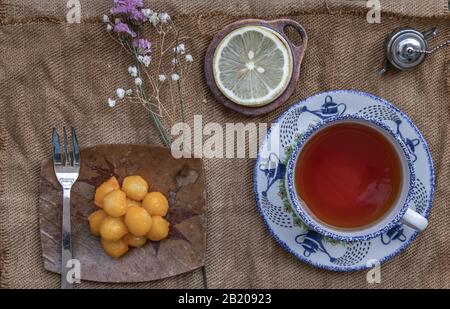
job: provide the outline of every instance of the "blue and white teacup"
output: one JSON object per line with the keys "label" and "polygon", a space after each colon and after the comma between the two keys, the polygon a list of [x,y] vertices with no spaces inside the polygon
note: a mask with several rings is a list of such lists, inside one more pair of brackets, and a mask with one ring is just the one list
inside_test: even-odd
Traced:
{"label": "blue and white teacup", "polygon": [[[418,231],[422,231],[428,226],[428,220],[409,207],[412,196],[415,178],[412,160],[406,145],[400,137],[389,127],[383,123],[371,118],[365,117],[358,115],[341,115],[324,120],[308,130],[301,137],[294,149],[288,162],[285,179],[288,198],[294,210],[301,220],[312,229],[323,235],[337,240],[346,241],[357,241],[366,240],[380,235],[388,231],[399,223],[403,223],[412,228]],[[398,197],[394,203],[383,217],[372,224],[359,228],[346,229],[332,226],[325,223],[315,217],[298,195],[296,188],[296,180],[294,175],[298,158],[304,147],[310,140],[313,136],[322,130],[337,123],[356,123],[365,125],[379,132],[389,141],[396,151],[400,159],[402,178],[401,188]]]}

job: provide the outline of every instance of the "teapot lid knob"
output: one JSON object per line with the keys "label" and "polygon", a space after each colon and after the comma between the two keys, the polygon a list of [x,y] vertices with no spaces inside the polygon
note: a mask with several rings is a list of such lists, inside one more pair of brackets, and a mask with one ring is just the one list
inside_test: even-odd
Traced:
{"label": "teapot lid knob", "polygon": [[426,54],[418,52],[427,50],[427,42],[423,34],[413,29],[400,29],[389,36],[385,49],[386,57],[395,68],[402,70],[407,70],[413,68],[424,61]]}

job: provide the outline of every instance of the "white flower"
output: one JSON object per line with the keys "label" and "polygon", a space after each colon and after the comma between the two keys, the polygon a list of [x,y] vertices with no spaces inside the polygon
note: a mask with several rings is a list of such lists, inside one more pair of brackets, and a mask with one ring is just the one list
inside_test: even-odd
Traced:
{"label": "white flower", "polygon": [[148,67],[151,61],[151,57],[148,55],[142,56],[144,55],[138,55],[137,59],[139,59],[137,60],[145,66]]}
{"label": "white flower", "polygon": [[152,15],[151,13],[151,16],[148,17],[150,24],[151,22],[153,26],[156,26],[157,25],[159,21],[158,15],[155,11]]}
{"label": "white flower", "polygon": [[132,95],[133,91],[132,89],[128,89],[127,91],[126,89],[126,95]]}
{"label": "white flower", "polygon": [[143,63],[147,68],[151,62],[151,57],[149,55],[145,55],[147,56],[144,56]]}
{"label": "white flower", "polygon": [[191,54],[187,54],[185,57],[185,60],[190,63],[194,62],[193,61],[193,58]]}
{"label": "white flower", "polygon": [[158,17],[159,19],[162,23],[166,23],[170,20],[170,16],[167,13],[163,12],[161,13],[160,13]]}
{"label": "white flower", "polygon": [[135,84],[138,86],[142,85],[142,79],[138,77],[136,77],[135,80]]}
{"label": "white flower", "polygon": [[148,18],[154,13],[152,10],[147,8],[148,9],[142,9],[141,11],[144,16]]}
{"label": "white flower", "polygon": [[178,60],[175,58],[173,58],[171,62],[173,63],[171,64],[175,64],[174,65],[178,63]]}
{"label": "white flower", "polygon": [[119,89],[116,89],[116,93],[118,98],[121,99],[123,99],[125,95],[125,90],[121,88],[117,88]]}
{"label": "white flower", "polygon": [[158,78],[160,82],[164,82],[166,80],[166,76],[162,74],[158,75]]}
{"label": "white flower", "polygon": [[184,54],[185,50],[185,46],[182,42],[181,44],[177,45],[175,49],[174,47],[174,51],[178,53]]}
{"label": "white flower", "polygon": [[107,24],[106,29],[109,33],[111,30],[112,32],[113,28],[111,24]]}
{"label": "white flower", "polygon": [[116,105],[116,101],[110,98],[108,98],[108,106],[112,108],[113,107]]}
{"label": "white flower", "polygon": [[108,16],[105,14],[102,16],[102,19],[104,23],[108,23],[110,21]]}
{"label": "white flower", "polygon": [[181,78],[180,77],[178,74],[174,73],[171,75],[171,79],[174,81],[177,81]]}
{"label": "white flower", "polygon": [[128,69],[129,74],[133,77],[137,77],[137,70],[136,66],[130,66]]}

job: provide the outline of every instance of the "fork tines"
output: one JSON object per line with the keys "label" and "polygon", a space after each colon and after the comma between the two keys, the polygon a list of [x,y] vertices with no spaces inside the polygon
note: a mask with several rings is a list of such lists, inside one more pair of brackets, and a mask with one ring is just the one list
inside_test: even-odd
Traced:
{"label": "fork tines", "polygon": [[72,127],[71,130],[71,138],[72,142],[71,144],[72,152],[70,152],[69,147],[66,129],[64,126],[63,130],[63,134],[64,146],[63,144],[64,152],[64,156],[61,150],[60,140],[56,128],[53,128],[52,132],[53,160],[55,165],[76,166],[80,165],[80,156],[79,149],[76,132],[76,129]]}

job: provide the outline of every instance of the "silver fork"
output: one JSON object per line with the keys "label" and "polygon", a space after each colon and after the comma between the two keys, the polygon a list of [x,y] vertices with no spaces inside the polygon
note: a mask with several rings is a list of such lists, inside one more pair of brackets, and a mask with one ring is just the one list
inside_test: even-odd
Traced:
{"label": "silver fork", "polygon": [[59,136],[55,128],[53,128],[52,135],[53,157],[54,171],[59,182],[63,189],[63,204],[62,227],[62,240],[61,263],[61,289],[69,289],[73,288],[73,278],[67,278],[68,272],[71,266],[67,264],[72,258],[71,229],[70,200],[70,195],[71,189],[78,177],[80,166],[80,156],[75,127],[71,131],[72,147],[72,158],[69,149],[67,134],[65,128],[63,128],[64,140],[64,149],[62,153],[61,149]]}

